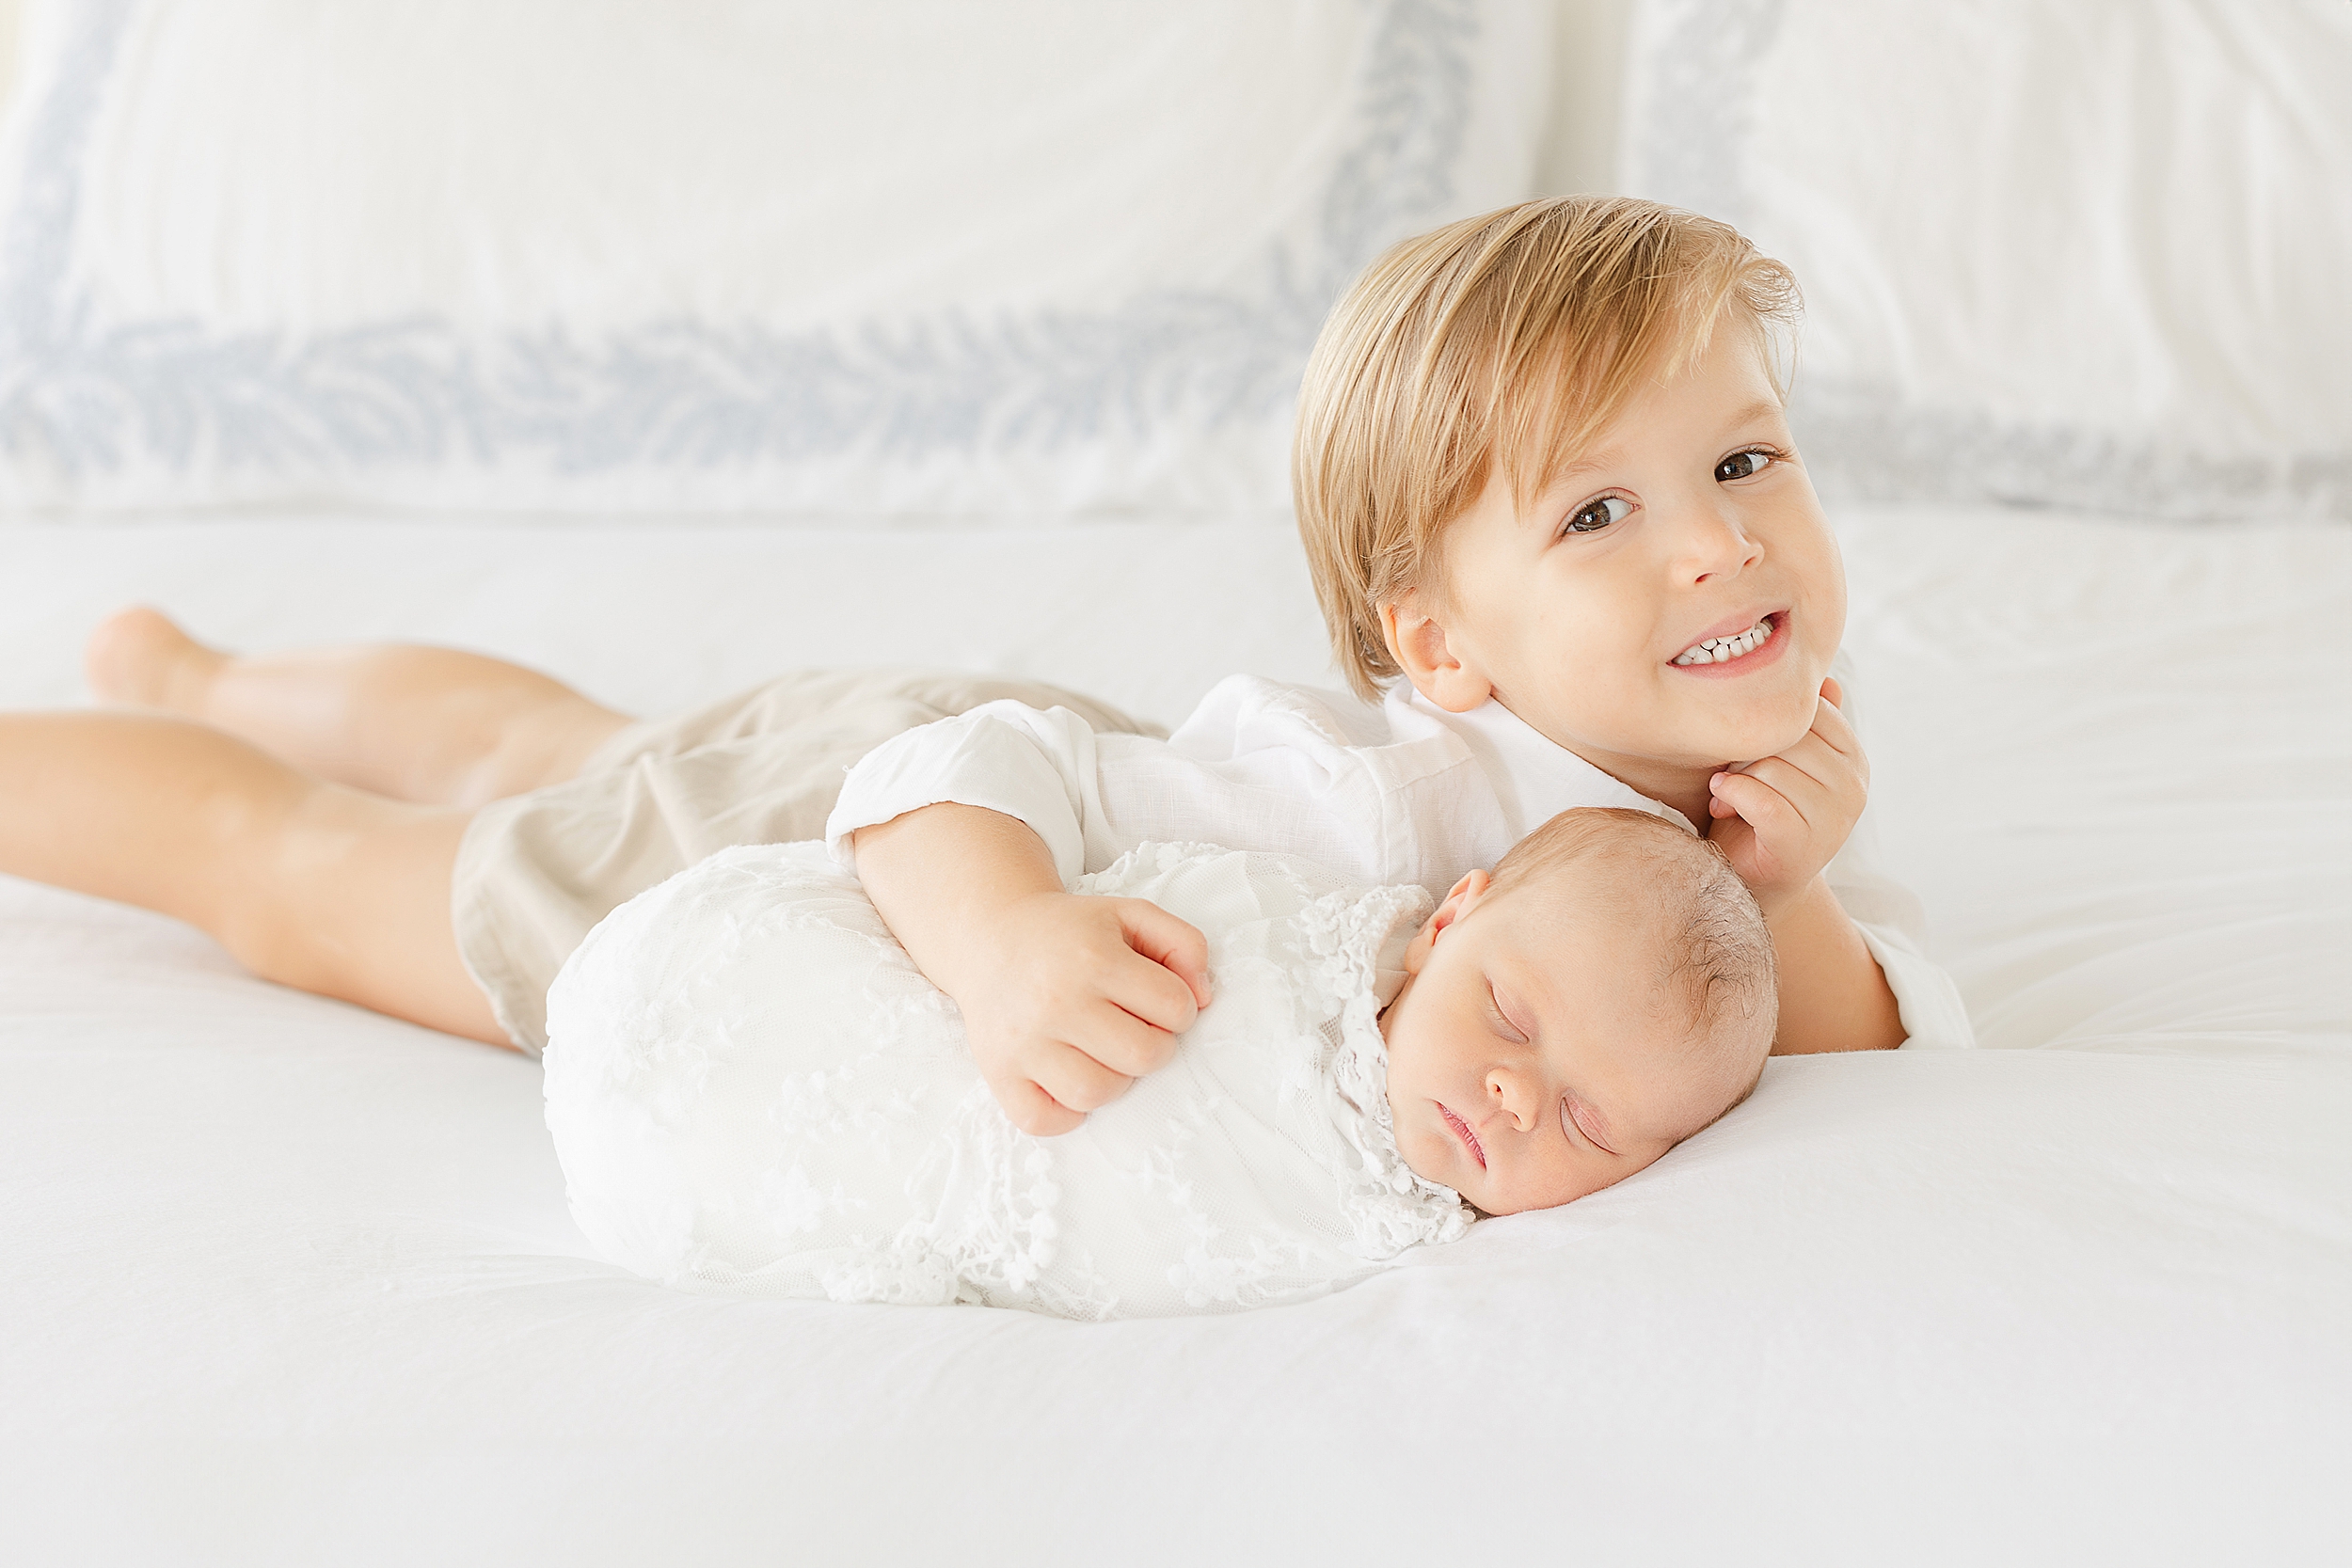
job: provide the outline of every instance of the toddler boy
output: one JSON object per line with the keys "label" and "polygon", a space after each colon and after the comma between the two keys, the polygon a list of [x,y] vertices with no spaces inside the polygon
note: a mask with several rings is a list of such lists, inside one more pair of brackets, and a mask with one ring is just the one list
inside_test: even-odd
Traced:
{"label": "toddler boy", "polygon": [[1973,1043],[1954,986],[1916,945],[1915,905],[1848,847],[1867,797],[1867,766],[1829,675],[1846,617],[1842,563],[1787,425],[1770,333],[1794,316],[1794,279],[1724,224],[1641,200],[1570,197],[1508,208],[1403,244],[1375,264],[1335,309],[1306,374],[1294,462],[1299,523],[1340,669],[1376,706],[1243,675],[1225,681],[1169,739],[1097,733],[1073,714],[996,703],[891,740],[853,768],[827,832],[919,966],[961,1005],[981,1069],[1020,1124],[1060,1131],[1158,1065],[1206,993],[1195,932],[1145,905],[1068,898],[1061,885],[1144,840],[1198,840],[1308,857],[1351,879],[1442,890],[1565,809],[1609,805],[1661,815],[1720,846],[1761,905],[1778,954],[1780,1053]]}

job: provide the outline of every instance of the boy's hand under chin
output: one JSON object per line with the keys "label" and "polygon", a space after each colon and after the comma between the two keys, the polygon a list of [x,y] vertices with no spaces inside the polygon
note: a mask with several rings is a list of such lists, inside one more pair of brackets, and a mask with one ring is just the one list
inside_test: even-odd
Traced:
{"label": "boy's hand under chin", "polygon": [[1775,922],[1801,900],[1850,835],[1867,800],[1868,760],[1837,705],[1843,692],[1836,679],[1824,680],[1811,729],[1784,752],[1714,774],[1710,781],[1708,838],[1722,848],[1756,897],[1768,922]]}

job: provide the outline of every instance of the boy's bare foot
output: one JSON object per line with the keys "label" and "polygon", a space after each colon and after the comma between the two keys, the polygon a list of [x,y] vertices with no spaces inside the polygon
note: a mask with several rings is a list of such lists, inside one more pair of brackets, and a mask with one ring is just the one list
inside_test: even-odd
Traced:
{"label": "boy's bare foot", "polygon": [[254,655],[233,655],[198,642],[161,611],[143,606],[119,610],[94,629],[85,649],[87,682],[102,703],[160,712],[218,729],[315,778],[411,803],[475,808],[495,799],[573,778],[587,756],[630,721],[545,675],[492,657],[452,649],[399,644],[364,644]]}
{"label": "boy's bare foot", "polygon": [[148,606],[135,606],[117,612],[96,626],[85,646],[85,676],[94,694],[105,705],[164,710],[192,718],[201,718],[206,694],[228,656],[197,642],[163,613]]}

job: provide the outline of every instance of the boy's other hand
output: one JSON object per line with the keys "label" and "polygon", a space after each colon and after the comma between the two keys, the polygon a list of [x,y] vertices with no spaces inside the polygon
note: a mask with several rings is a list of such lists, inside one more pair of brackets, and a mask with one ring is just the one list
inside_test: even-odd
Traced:
{"label": "boy's other hand", "polygon": [[1835,679],[1824,680],[1811,729],[1785,752],[1750,763],[1739,771],[1718,771],[1710,780],[1708,838],[1722,847],[1756,899],[1769,923],[1796,903],[1849,837],[1867,800],[1868,760],[1838,707],[1843,691]]}
{"label": "boy's other hand", "polygon": [[956,992],[976,1062],[997,1101],[1016,1126],[1034,1135],[1051,1135],[1073,1130],[1092,1111],[1117,1098],[1136,1079],[1165,1065],[1210,996],[1205,940],[1199,930],[1147,900],[1051,893],[1028,894],[1003,907]]}

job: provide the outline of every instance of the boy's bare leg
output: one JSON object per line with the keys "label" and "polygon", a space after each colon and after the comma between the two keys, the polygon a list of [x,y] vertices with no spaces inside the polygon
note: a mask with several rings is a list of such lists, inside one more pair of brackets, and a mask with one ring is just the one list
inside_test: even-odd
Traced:
{"label": "boy's bare leg", "polygon": [[450,918],[451,873],[469,812],[394,801],[310,777],[251,745],[200,723],[155,714],[73,713],[0,716],[0,871],[154,910],[204,928],[258,975],[465,1037],[509,1044],[458,956]]}
{"label": "boy's bare leg", "polygon": [[592,751],[630,721],[543,674],[487,657],[437,647],[376,644],[249,657],[230,655],[198,643],[160,612],[142,607],[119,611],[95,629],[85,652],[89,683],[103,702],[170,712],[227,731],[315,776],[398,800],[471,808],[574,776]]}

